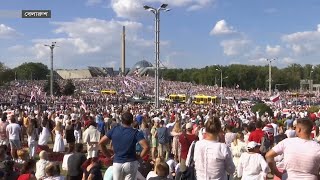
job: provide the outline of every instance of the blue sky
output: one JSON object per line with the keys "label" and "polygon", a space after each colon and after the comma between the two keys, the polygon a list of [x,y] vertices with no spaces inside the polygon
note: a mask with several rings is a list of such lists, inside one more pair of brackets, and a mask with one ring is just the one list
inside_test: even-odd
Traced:
{"label": "blue sky", "polygon": [[[294,63],[307,64],[319,64],[320,50],[320,0],[267,0],[129,0],[30,0],[1,0],[0,13],[0,61],[10,67],[14,67],[26,61],[40,62],[49,65],[50,50],[43,45],[56,41],[59,47],[54,50],[54,68],[85,68],[89,66],[98,66],[119,68],[121,57],[121,29],[124,24],[127,30],[127,66],[131,67],[135,62],[145,59],[154,64],[154,15],[142,8],[143,4],[157,7],[162,3],[168,3],[171,11],[161,13],[161,60],[164,65],[170,68],[198,68],[218,64],[224,65],[239,64],[267,65],[267,58],[276,59],[274,65],[284,67]],[[22,9],[50,9],[52,13],[52,19],[23,19],[18,16]]]}

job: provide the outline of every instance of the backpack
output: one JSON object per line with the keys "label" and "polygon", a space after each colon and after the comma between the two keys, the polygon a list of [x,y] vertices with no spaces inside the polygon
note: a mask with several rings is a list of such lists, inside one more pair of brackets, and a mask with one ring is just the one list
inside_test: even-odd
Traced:
{"label": "backpack", "polygon": [[158,142],[161,144],[166,144],[168,142],[167,137],[167,128],[165,128],[165,130],[162,134],[161,130],[160,132],[158,128],[157,132],[158,130]]}
{"label": "backpack", "polygon": [[264,134],[264,135],[261,140],[260,152],[264,154],[268,152],[270,150],[271,146],[271,141],[267,134]]}

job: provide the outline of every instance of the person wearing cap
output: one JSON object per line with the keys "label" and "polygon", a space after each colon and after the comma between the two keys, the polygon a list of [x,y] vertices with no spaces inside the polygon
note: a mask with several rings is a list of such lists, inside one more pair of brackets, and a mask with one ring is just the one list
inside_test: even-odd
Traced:
{"label": "person wearing cap", "polygon": [[248,152],[245,152],[241,154],[237,168],[237,176],[243,180],[265,180],[268,172],[268,164],[260,153],[260,144],[255,142],[256,141],[252,141],[247,144],[247,148]]}
{"label": "person wearing cap", "polygon": [[[319,173],[320,165],[320,144],[312,140],[310,136],[313,126],[313,122],[307,118],[302,119],[298,119],[296,122],[296,129],[295,129],[297,137],[293,138],[287,138],[280,142],[269,151],[266,155],[266,159],[273,174],[280,178],[284,179],[293,180],[299,179],[310,180],[316,180],[320,179]],[[273,159],[277,156],[283,154],[284,154],[284,161],[283,159],[284,167],[284,172],[281,172],[277,169],[275,160]]]}

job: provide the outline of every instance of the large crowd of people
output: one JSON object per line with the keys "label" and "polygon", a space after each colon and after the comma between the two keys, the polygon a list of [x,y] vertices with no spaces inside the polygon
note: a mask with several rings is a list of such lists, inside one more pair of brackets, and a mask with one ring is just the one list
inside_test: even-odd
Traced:
{"label": "large crowd of people", "polygon": [[[45,81],[16,81],[5,87],[0,87],[0,166],[0,178],[8,180],[40,179],[45,180],[59,179],[82,180],[125,180],[189,179],[208,180],[223,180],[240,179],[247,180],[280,179],[297,180],[295,179],[314,180],[319,179],[320,161],[320,113],[308,111],[309,105],[295,105],[289,92],[281,92],[283,104],[269,102],[274,114],[252,112],[252,103],[236,101],[197,105],[192,103],[174,104],[170,102],[161,102],[159,109],[149,103],[130,103],[125,99],[138,92],[150,97],[153,93],[153,77],[110,77],[101,78],[73,80],[77,92],[72,96],[51,97],[41,91]],[[161,95],[177,93],[194,95],[198,94],[219,95],[222,91],[225,96],[250,99],[260,99],[269,97],[268,92],[259,90],[245,91],[238,88],[220,88],[216,86],[207,86],[161,80]],[[25,94],[31,99],[22,104],[11,103],[18,94]],[[107,95],[98,93],[103,89],[112,89],[117,91],[118,95]],[[67,82],[61,79],[58,84],[62,85]]]}

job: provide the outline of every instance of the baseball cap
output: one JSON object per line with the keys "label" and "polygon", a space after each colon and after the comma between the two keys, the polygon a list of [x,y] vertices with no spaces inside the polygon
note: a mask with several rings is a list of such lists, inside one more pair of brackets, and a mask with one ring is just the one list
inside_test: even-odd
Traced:
{"label": "baseball cap", "polygon": [[193,127],[192,122],[191,124],[190,122],[186,124],[186,129],[192,129],[192,125]]}
{"label": "baseball cap", "polygon": [[247,149],[252,149],[256,147],[262,145],[258,143],[257,143],[254,141],[250,141],[247,145]]}

